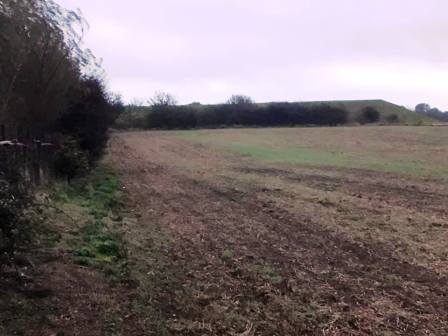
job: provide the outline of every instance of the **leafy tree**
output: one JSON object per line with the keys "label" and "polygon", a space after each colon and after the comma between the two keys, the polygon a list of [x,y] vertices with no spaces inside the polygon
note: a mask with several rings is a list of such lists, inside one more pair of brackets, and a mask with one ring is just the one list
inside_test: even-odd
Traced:
{"label": "leafy tree", "polygon": [[448,122],[448,112],[444,112],[437,108],[432,108],[429,104],[423,103],[416,105],[415,111],[420,114],[424,115],[433,119],[444,122]]}
{"label": "leafy tree", "polygon": [[420,103],[415,107],[415,111],[418,113],[423,114],[427,113],[431,110],[431,106],[429,104],[425,103]]}
{"label": "leafy tree", "polygon": [[361,124],[374,123],[379,121],[380,119],[380,114],[378,110],[373,107],[365,107],[361,112],[357,119]]}

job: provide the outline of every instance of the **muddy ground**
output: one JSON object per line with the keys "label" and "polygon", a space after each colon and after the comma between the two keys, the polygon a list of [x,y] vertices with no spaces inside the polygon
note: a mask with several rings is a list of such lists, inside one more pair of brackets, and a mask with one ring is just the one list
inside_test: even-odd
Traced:
{"label": "muddy ground", "polygon": [[64,336],[173,335],[233,335],[238,336],[279,335],[448,335],[447,267],[448,259],[448,211],[446,207],[448,184],[442,177],[422,177],[348,168],[265,162],[227,151],[219,146],[167,132],[113,133],[105,160],[121,179],[120,195],[113,210],[100,216],[106,230],[120,239],[126,251],[119,260],[89,264],[79,263],[76,258],[87,224],[95,220],[99,209],[77,203],[53,200],[44,210],[37,208],[34,217],[42,226],[41,239],[23,253],[16,268],[3,268],[0,278],[0,335]]}
{"label": "muddy ground", "polygon": [[448,334],[447,265],[448,212],[446,206],[448,187],[444,180],[433,178],[422,178],[351,169],[264,163],[163,134],[138,132],[114,134],[110,146],[110,160],[121,176],[129,198],[128,213],[139,220],[127,226],[125,232],[138,295],[137,316],[145,322],[147,335],[444,335]]}

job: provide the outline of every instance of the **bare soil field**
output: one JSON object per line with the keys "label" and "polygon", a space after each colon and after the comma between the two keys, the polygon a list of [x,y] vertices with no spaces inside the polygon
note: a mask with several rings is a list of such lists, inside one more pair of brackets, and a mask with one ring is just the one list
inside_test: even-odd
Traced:
{"label": "bare soil field", "polygon": [[129,218],[137,218],[124,228],[129,260],[135,282],[135,318],[145,322],[147,335],[448,335],[448,244],[448,212],[447,155],[448,135],[445,130],[432,127],[368,128],[233,130],[178,132],[139,132],[115,133],[110,143],[110,160],[120,176],[129,198]]}

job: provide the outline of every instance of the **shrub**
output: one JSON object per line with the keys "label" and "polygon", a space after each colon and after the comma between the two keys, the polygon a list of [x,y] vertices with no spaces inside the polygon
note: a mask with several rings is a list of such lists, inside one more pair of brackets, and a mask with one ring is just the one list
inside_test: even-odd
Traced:
{"label": "shrub", "polygon": [[89,168],[89,163],[88,158],[86,153],[81,149],[77,140],[71,137],[67,137],[62,144],[55,154],[54,167],[56,174],[62,177],[66,177],[69,181],[73,178],[77,176],[85,174]]}
{"label": "shrub", "polygon": [[344,124],[347,122],[347,111],[341,108],[331,106],[327,104],[320,104],[316,105],[313,105],[308,113],[305,113],[304,124],[323,125],[327,125],[334,126]]}
{"label": "shrub", "polygon": [[193,128],[197,126],[197,121],[194,110],[188,106],[159,105],[154,105],[156,106],[152,106],[150,111],[146,117],[146,128],[153,129],[186,129]]}
{"label": "shrub", "polygon": [[21,241],[21,236],[25,235],[26,231],[24,228],[24,221],[22,218],[22,212],[27,202],[24,193],[20,192],[17,188],[14,188],[7,182],[1,179],[0,184],[0,267],[6,264],[10,264],[12,261],[17,248],[17,244]]}
{"label": "shrub", "polygon": [[73,99],[73,103],[70,108],[59,120],[57,129],[64,134],[70,136],[78,141],[80,149],[86,152],[90,163],[91,163],[101,155],[108,138],[108,128],[113,125],[118,116],[123,112],[124,108],[120,100],[116,98],[112,98],[108,96],[102,82],[95,78],[87,78],[82,81],[78,90]]}
{"label": "shrub", "polygon": [[397,123],[399,122],[399,118],[397,114],[391,114],[386,117],[386,121],[389,123]]}
{"label": "shrub", "polygon": [[380,119],[380,115],[379,111],[372,107],[365,107],[361,112],[361,113],[358,118],[357,121],[362,124],[373,123],[378,122]]}
{"label": "shrub", "polygon": [[119,115],[115,122],[114,126],[118,129],[126,129],[141,128],[145,125],[148,112],[147,108],[139,106],[129,106],[125,108],[124,112]]}

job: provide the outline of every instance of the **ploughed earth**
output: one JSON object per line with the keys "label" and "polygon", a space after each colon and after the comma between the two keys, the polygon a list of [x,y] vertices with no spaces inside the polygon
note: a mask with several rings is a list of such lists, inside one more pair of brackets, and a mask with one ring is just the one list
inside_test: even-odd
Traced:
{"label": "ploughed earth", "polygon": [[115,133],[110,144],[110,160],[120,176],[129,198],[128,209],[137,220],[126,227],[126,240],[136,283],[140,288],[140,304],[147,307],[147,333],[188,335],[448,335],[448,297],[447,266],[448,210],[446,206],[448,186],[442,179],[413,177],[365,170],[285,164],[270,164],[158,132]]}
{"label": "ploughed earth", "polygon": [[36,249],[18,268],[25,273],[18,282],[15,270],[3,271],[0,283],[0,335],[72,336],[159,335],[232,335],[239,336],[276,335],[448,335],[448,185],[442,177],[423,177],[349,168],[264,162],[211,145],[205,145],[169,132],[129,132],[112,134],[106,160],[119,176],[125,195],[125,203],[119,212],[104,218],[121,238],[127,250],[118,267],[107,263],[100,267],[75,264],[72,246],[85,235],[86,229],[79,226],[90,221],[89,209],[68,204],[51,220],[52,232],[58,236],[54,247]]}

